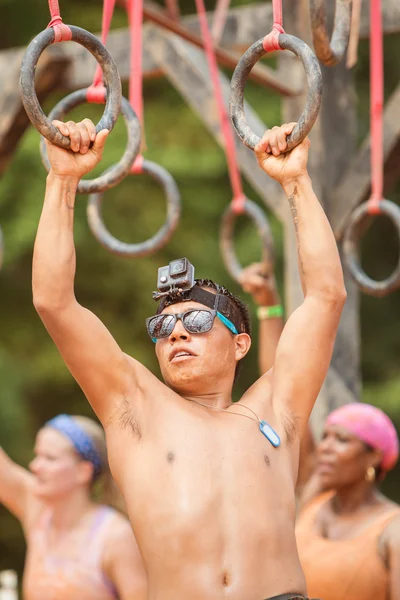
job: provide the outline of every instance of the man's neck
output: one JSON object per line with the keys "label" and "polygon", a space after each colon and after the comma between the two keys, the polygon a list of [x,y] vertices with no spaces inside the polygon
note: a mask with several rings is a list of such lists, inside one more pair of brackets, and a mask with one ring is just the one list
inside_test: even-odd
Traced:
{"label": "man's neck", "polygon": [[232,404],[232,400],[231,393],[225,392],[209,392],[211,393],[190,394],[182,396],[187,400],[206,407],[212,409],[224,409]]}

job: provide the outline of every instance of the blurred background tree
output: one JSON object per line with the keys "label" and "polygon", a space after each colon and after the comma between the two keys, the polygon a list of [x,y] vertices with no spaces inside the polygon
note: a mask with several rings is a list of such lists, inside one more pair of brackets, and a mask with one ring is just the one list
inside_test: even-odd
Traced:
{"label": "blurred background tree", "polygon": [[[77,260],[76,294],[79,300],[102,319],[124,349],[158,374],[153,345],[145,333],[144,319],[156,309],[150,293],[156,286],[157,267],[184,255],[196,266],[196,275],[210,277],[240,294],[240,289],[228,276],[220,258],[218,234],[221,215],[231,196],[224,155],[197,117],[165,79],[145,81],[144,90],[147,149],[146,157],[163,165],[175,177],[182,195],[183,212],[180,224],[170,243],[154,256],[133,261],[109,255],[93,238],[86,223],[86,197],[80,196],[77,202],[75,233]],[[44,421],[61,412],[93,415],[86,400],[70,375],[34,310],[31,299],[31,272],[32,250],[44,192],[45,173],[39,156],[39,134],[31,127],[22,140],[7,171],[0,180],[0,221],[5,237],[5,264],[0,274],[0,416],[0,443],[15,461],[27,466],[32,456],[35,433]],[[397,364],[400,351],[399,291],[384,299],[363,296],[361,300],[362,366],[365,401],[381,406],[400,426],[400,372]],[[152,235],[164,221],[165,205],[161,190],[145,176],[131,177],[105,195],[103,210],[105,219],[112,233],[126,241],[138,242]],[[0,48],[26,45],[49,21],[47,3],[43,0],[0,0]],[[363,264],[370,274],[382,276],[394,266],[399,252],[398,242],[391,224],[381,217],[370,230],[363,246]],[[15,568],[21,573],[24,557],[24,542],[18,523],[4,510],[0,508],[0,569]],[[61,4],[64,21],[95,32],[101,30],[101,0],[70,0]],[[369,130],[369,76],[368,42],[362,42],[355,72],[358,99],[359,142]],[[278,96],[249,83],[246,93],[249,100],[267,125],[280,123],[280,101]],[[385,73],[386,98],[400,80],[400,35],[385,38]],[[240,258],[247,263],[259,258],[260,246],[250,224],[242,219],[237,227],[237,247]],[[235,391],[236,400],[257,376],[257,327],[254,319],[254,343]],[[118,123],[109,140],[102,166],[114,163],[122,153],[126,138],[123,123]],[[277,251],[277,279],[282,292],[282,230],[279,223],[269,214]],[[400,488],[396,474],[390,474],[384,489],[393,498],[400,502]],[[91,116],[96,122],[101,108],[85,107],[70,117]],[[126,26],[125,12],[117,8],[112,27]],[[194,2],[181,3],[182,13],[194,13]],[[43,107],[48,112],[59,99],[55,94]],[[246,186],[248,196],[262,204],[256,193]],[[389,197],[399,203],[399,186]],[[233,6],[248,3],[244,0],[233,2]],[[213,8],[215,2],[208,2],[208,8]]]}

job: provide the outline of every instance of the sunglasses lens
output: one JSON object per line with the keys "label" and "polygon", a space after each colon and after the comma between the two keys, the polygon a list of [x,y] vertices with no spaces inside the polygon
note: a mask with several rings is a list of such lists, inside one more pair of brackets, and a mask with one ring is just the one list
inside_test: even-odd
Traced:
{"label": "sunglasses lens", "polygon": [[214,318],[213,314],[208,311],[204,310],[194,310],[189,312],[188,312],[183,316],[183,320],[184,326],[190,333],[204,333],[210,330],[213,324]]}
{"label": "sunglasses lens", "polygon": [[148,330],[150,337],[159,339],[170,335],[173,329],[175,323],[175,319],[173,315],[163,315],[161,314],[151,319],[148,325]]}

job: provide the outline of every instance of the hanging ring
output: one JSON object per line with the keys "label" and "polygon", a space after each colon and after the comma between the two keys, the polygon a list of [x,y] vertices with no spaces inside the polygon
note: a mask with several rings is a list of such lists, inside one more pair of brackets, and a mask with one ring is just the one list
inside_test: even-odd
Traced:
{"label": "hanging ring", "polygon": [[[348,225],[344,233],[343,242],[343,250],[345,259],[351,275],[361,290],[366,294],[378,297],[384,297],[400,287],[400,256],[396,267],[392,274],[384,280],[376,281],[369,277],[362,269],[359,258],[359,248],[361,236],[367,219],[371,218],[369,203],[365,202],[358,207],[351,215]],[[384,199],[379,202],[379,214],[383,214],[390,218],[394,225],[400,238],[400,207],[388,200]]]}
{"label": "hanging ring", "polygon": [[318,59],[326,66],[333,66],[340,62],[344,56],[349,42],[351,26],[352,6],[352,0],[336,0],[335,7],[335,18],[333,32],[330,41],[327,27],[327,23],[325,7],[326,0],[310,0],[310,13],[313,44]]}
{"label": "hanging ring", "polygon": [[[87,194],[104,191],[115,186],[128,175],[140,149],[141,137],[141,130],[139,121],[129,102],[122,96],[121,112],[127,127],[127,146],[124,153],[119,162],[114,165],[97,178],[90,180],[81,180],[78,185],[77,193]],[[64,116],[71,110],[87,101],[87,97],[88,87],[74,92],[61,100],[51,111],[48,118],[51,123],[54,120],[64,120]],[[42,138],[40,146],[42,161],[47,171],[51,168],[44,139]]]}
{"label": "hanging ring", "polygon": [[94,236],[103,247],[113,254],[124,257],[137,257],[146,256],[154,253],[165,245],[169,240],[173,234],[178,224],[181,211],[181,202],[179,190],[174,179],[164,168],[157,164],[147,160],[143,160],[140,172],[148,174],[163,188],[166,197],[167,205],[167,218],[164,224],[154,236],[143,242],[135,244],[131,244],[125,243],[112,236],[105,226],[102,217],[101,212],[102,194],[90,194],[87,208],[87,215],[89,226]]}
{"label": "hanging ring", "polygon": [[[39,103],[35,90],[34,79],[36,66],[43,51],[54,42],[54,29],[50,27],[38,34],[29,45],[23,57],[20,75],[20,87],[22,101],[29,118],[33,124],[44,137],[54,144],[65,149],[70,149],[70,138],[63,135],[49,120],[44,113]],[[95,36],[83,29],[75,26],[68,26],[72,34],[71,40],[78,43],[90,51],[102,68],[105,86],[107,91],[107,97],[103,115],[96,127],[97,134],[104,129],[112,130],[120,112],[122,94],[120,76],[116,65],[111,55],[105,47]]]}
{"label": "hanging ring", "polygon": [[236,281],[240,282],[240,278],[243,268],[237,258],[234,246],[234,228],[235,222],[239,214],[243,214],[249,217],[253,222],[262,241],[262,262],[269,267],[274,264],[274,248],[273,239],[269,223],[262,209],[254,202],[246,198],[242,213],[235,212],[231,203],[227,208],[224,213],[222,218],[220,230],[220,246],[222,257],[228,272]]}
{"label": "hanging ring", "polygon": [[[310,131],[318,115],[322,97],[322,77],[320,68],[317,58],[309,47],[297,37],[281,33],[277,38],[281,49],[289,50],[301,59],[305,70],[308,84],[308,90],[306,106],[292,132],[287,138],[287,148],[284,152],[288,152],[303,141]],[[253,67],[267,52],[263,45],[264,37],[256,42],[244,53],[236,67],[231,81],[230,110],[231,119],[237,133],[244,144],[253,150],[260,140],[259,136],[252,131],[247,123],[244,110],[244,89],[249,74]]]}

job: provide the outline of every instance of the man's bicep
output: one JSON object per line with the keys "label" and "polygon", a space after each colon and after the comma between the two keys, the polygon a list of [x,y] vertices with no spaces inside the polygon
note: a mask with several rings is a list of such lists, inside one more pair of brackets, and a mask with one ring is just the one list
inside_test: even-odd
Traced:
{"label": "man's bicep", "polygon": [[55,343],[71,373],[82,389],[102,423],[108,419],[113,408],[114,402],[123,397],[127,390],[135,385],[134,365],[136,361],[130,360],[122,351],[113,337],[98,317],[76,302],[57,313],[39,313],[50,335]]}
{"label": "man's bicep", "polygon": [[286,408],[295,419],[300,421],[302,432],[307,425],[310,414],[327,373],[332,355],[338,325],[342,308],[342,304],[328,298],[311,297],[306,298],[301,306],[292,313],[285,326],[277,350],[272,382],[273,388],[273,402],[277,410]]}

